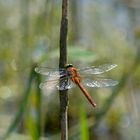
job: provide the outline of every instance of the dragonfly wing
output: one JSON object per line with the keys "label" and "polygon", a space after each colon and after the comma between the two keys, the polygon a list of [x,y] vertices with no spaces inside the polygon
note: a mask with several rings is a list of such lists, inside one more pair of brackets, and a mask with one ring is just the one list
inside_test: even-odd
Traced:
{"label": "dragonfly wing", "polygon": [[102,74],[103,73],[111,70],[117,66],[116,64],[103,64],[105,65],[95,66],[88,67],[81,69],[77,70],[81,73],[79,74]]}
{"label": "dragonfly wing", "polygon": [[66,78],[63,79],[62,78],[57,86],[58,90],[65,90],[73,88],[75,85],[70,79]]}
{"label": "dragonfly wing", "polygon": [[66,70],[62,68],[63,69],[57,69],[59,70],[56,69],[44,67],[37,67],[35,68],[35,72],[36,72],[40,74],[52,77],[59,78],[60,78],[60,77],[65,75],[66,77],[67,71]]}
{"label": "dragonfly wing", "polygon": [[63,79],[58,80],[60,79],[56,80],[48,80],[44,82],[41,83],[40,86],[41,89],[45,88],[48,89],[53,89],[57,88],[59,90],[66,90],[74,87],[75,85],[69,80],[71,79],[65,78],[61,78]]}
{"label": "dragonfly wing", "polygon": [[57,80],[49,80],[42,82],[39,87],[42,89],[53,89],[57,86],[55,85],[58,85],[59,81]]}
{"label": "dragonfly wing", "polygon": [[85,85],[89,87],[98,87],[96,88],[103,87],[109,87],[114,86],[118,84],[118,81],[117,81],[110,79],[103,79],[97,78],[99,79],[93,79],[95,80],[89,79],[85,79],[82,81],[83,85]]}

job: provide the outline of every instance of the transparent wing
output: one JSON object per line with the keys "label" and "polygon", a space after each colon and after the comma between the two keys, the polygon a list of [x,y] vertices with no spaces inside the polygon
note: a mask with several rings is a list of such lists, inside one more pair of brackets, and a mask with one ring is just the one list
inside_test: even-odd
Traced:
{"label": "transparent wing", "polygon": [[67,76],[67,72],[66,69],[60,68],[62,69],[56,69],[44,67],[37,67],[35,68],[35,72],[36,72],[40,74],[52,77],[59,78],[63,76]]}
{"label": "transparent wing", "polygon": [[57,88],[59,90],[66,90],[74,87],[76,85],[74,83],[69,80],[71,79],[65,78],[61,78],[63,79],[58,80],[60,79],[56,80],[46,80],[46,81],[41,83],[40,86],[41,89],[45,88],[48,89],[53,89]]}
{"label": "transparent wing", "polygon": [[81,69],[78,70],[80,74],[102,74],[103,73],[111,70],[117,66],[116,64],[103,64],[105,65],[95,66],[88,67]]}
{"label": "transparent wing", "polygon": [[42,82],[39,87],[42,89],[45,89],[43,88],[48,89],[54,89],[59,82],[58,80],[47,80],[43,82]]}
{"label": "transparent wing", "polygon": [[66,78],[67,79],[61,79],[58,85],[57,86],[58,90],[65,90],[70,89],[76,86],[71,80]]}
{"label": "transparent wing", "polygon": [[82,84],[87,86],[90,87],[99,87],[97,88],[102,87],[109,87],[114,86],[118,84],[118,81],[117,81],[110,79],[103,79],[97,78],[99,79],[92,79],[94,80],[90,79],[84,79],[82,82]]}

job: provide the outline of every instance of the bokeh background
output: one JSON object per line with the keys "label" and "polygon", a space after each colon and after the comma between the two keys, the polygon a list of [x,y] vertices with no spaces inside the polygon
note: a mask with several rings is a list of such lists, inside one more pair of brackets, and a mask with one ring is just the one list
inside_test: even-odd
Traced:
{"label": "bokeh background", "polygon": [[[69,0],[69,13],[68,17],[69,21],[68,30],[68,62],[79,68],[87,66],[99,65],[109,63],[118,64],[117,68],[107,73],[105,76],[116,80],[120,83],[117,86],[109,88],[86,88],[97,103],[97,108],[93,109],[77,87],[69,91],[69,107],[68,111],[69,129],[69,140],[140,140],[140,135],[139,131],[140,127],[140,71],[140,11],[140,0]],[[57,90],[42,90],[38,88],[39,84],[44,78],[34,72],[34,68],[36,64],[52,68],[58,68],[59,60],[59,36],[61,16],[61,0],[1,0],[0,3],[0,138],[9,135],[8,140],[18,139],[29,140],[29,139],[36,140],[41,136],[43,139],[52,140],[60,140],[59,107],[59,95]]]}

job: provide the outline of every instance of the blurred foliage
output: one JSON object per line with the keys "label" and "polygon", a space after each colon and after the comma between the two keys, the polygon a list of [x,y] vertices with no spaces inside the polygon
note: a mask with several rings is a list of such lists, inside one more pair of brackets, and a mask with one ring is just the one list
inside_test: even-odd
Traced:
{"label": "blurred foliage", "polygon": [[[140,136],[138,131],[140,127],[139,121],[140,115],[140,105],[139,101],[140,97],[139,91],[140,79],[140,67],[139,63],[140,57],[140,10],[139,12],[140,5],[139,0],[131,1],[119,0],[103,0],[83,0],[79,1],[71,0],[69,3],[69,21],[68,44],[68,62],[73,63],[75,67],[83,67],[93,65],[98,65],[106,63],[114,63],[118,65],[116,69],[106,74],[106,77],[110,77],[119,81],[119,85],[113,88],[105,89],[87,89],[96,101],[98,106],[94,111],[82,95],[79,89],[75,88],[69,91],[69,112],[68,116],[69,120],[69,140],[85,139],[108,140],[114,139],[127,140],[139,140]],[[31,135],[33,140],[37,140],[40,135],[52,140],[60,139],[59,114],[59,98],[56,90],[52,91],[41,91],[38,87],[42,77],[37,76],[33,71],[32,67],[35,62],[44,66],[58,68],[59,50],[59,36],[61,12],[61,0],[27,0],[23,1],[13,0],[1,0],[0,3],[0,113],[0,138],[4,134],[14,132],[8,139],[25,139],[26,135]],[[23,133],[21,135],[16,133]]]}

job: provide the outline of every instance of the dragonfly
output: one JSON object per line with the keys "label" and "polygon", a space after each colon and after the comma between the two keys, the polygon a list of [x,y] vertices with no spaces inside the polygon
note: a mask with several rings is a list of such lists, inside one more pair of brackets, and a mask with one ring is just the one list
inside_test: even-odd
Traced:
{"label": "dragonfly", "polygon": [[76,68],[71,64],[67,64],[63,67],[65,68],[55,69],[46,67],[42,67],[40,66],[35,68],[35,72],[47,76],[47,79],[43,82],[40,84],[40,88],[42,88],[45,86],[47,86],[47,88],[56,87],[59,89],[57,90],[67,90],[72,88],[76,86],[78,86],[81,91],[93,107],[96,107],[96,103],[86,89],[85,86],[95,88],[105,87],[109,87],[114,86],[118,84],[118,81],[112,80],[113,79],[102,78],[100,75],[113,69],[118,65],[114,64],[105,64],[97,66],[93,66],[81,68],[80,69]]}

